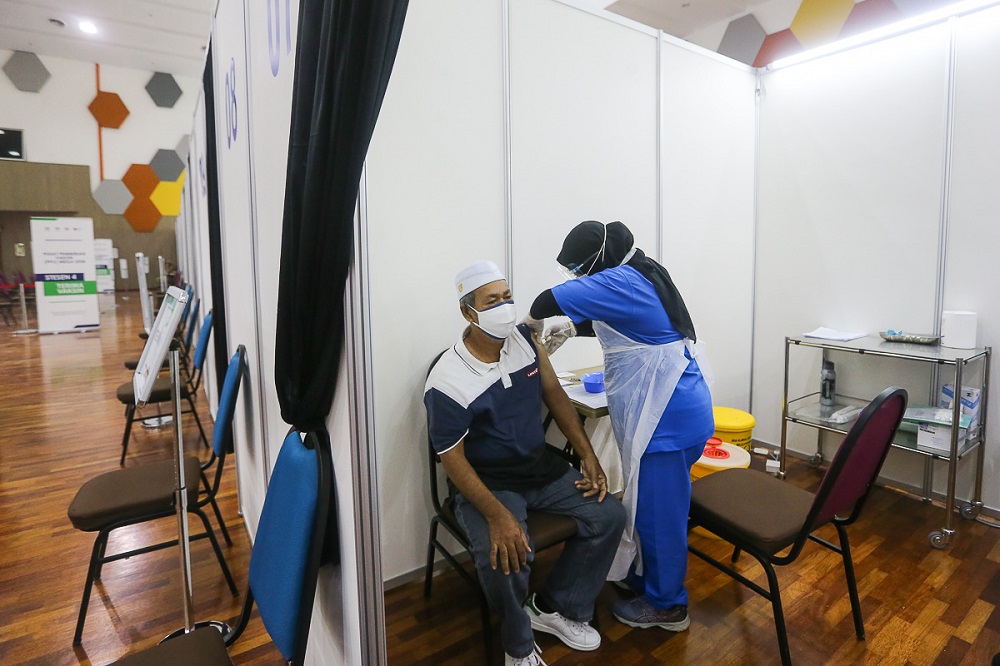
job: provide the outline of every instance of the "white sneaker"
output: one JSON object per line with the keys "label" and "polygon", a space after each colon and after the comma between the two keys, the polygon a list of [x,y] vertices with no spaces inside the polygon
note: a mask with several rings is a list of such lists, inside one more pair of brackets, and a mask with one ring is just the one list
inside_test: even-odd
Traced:
{"label": "white sneaker", "polygon": [[535,599],[536,595],[532,594],[525,603],[523,608],[528,615],[533,629],[554,635],[570,648],[580,651],[594,651],[600,646],[601,640],[600,634],[587,623],[570,620],[557,612],[545,613],[538,608]]}
{"label": "white sneaker", "polygon": [[548,666],[542,659],[540,650],[536,644],[532,653],[525,657],[517,658],[505,653],[505,666]]}

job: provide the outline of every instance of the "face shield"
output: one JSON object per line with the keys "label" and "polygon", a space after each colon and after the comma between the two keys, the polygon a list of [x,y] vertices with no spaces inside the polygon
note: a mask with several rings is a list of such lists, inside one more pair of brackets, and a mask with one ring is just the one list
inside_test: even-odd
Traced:
{"label": "face shield", "polygon": [[576,279],[584,275],[589,275],[598,262],[604,255],[607,238],[607,226],[604,226],[604,237],[600,249],[592,255],[580,262],[567,265],[558,264],[558,269],[561,275],[567,279]]}

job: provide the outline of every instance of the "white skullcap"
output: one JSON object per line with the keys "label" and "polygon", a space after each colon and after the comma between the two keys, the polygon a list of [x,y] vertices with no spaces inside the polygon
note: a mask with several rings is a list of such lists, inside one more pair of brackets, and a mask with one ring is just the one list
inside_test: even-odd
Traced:
{"label": "white skullcap", "polygon": [[486,284],[506,278],[495,262],[488,260],[473,263],[462,270],[456,275],[455,282],[459,298],[471,293],[476,289]]}

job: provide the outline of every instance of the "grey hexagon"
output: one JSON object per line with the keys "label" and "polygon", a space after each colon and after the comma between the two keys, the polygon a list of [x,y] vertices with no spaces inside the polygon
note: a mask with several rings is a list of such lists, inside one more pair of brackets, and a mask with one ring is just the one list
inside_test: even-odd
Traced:
{"label": "grey hexagon", "polygon": [[39,92],[51,75],[35,53],[20,51],[14,51],[2,69],[17,89],[26,92]]}
{"label": "grey hexagon", "polygon": [[190,135],[184,135],[178,143],[175,149],[178,155],[182,160],[186,161],[188,157],[189,148],[190,144]]}
{"label": "grey hexagon", "polygon": [[109,179],[101,182],[93,194],[94,199],[105,213],[110,214],[119,215],[123,214],[132,201],[133,196],[124,183],[120,180],[113,180]]}
{"label": "grey hexagon", "polygon": [[159,149],[151,161],[150,166],[160,181],[173,182],[179,178],[185,167],[185,163],[180,157],[175,150],[163,149]]}
{"label": "grey hexagon", "polygon": [[749,65],[753,63],[767,35],[765,31],[756,18],[751,13],[732,21],[728,26],[718,49],[719,53]]}
{"label": "grey hexagon", "polygon": [[158,107],[172,108],[183,93],[173,77],[169,73],[155,72],[145,87],[147,92]]}

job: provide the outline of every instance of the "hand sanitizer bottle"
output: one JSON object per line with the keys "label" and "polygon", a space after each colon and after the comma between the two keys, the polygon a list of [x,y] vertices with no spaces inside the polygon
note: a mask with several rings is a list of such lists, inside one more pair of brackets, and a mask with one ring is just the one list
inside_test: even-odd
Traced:
{"label": "hand sanitizer bottle", "polygon": [[823,361],[820,377],[821,384],[820,399],[820,404],[824,406],[833,406],[835,402],[835,398],[836,372],[832,361]]}

